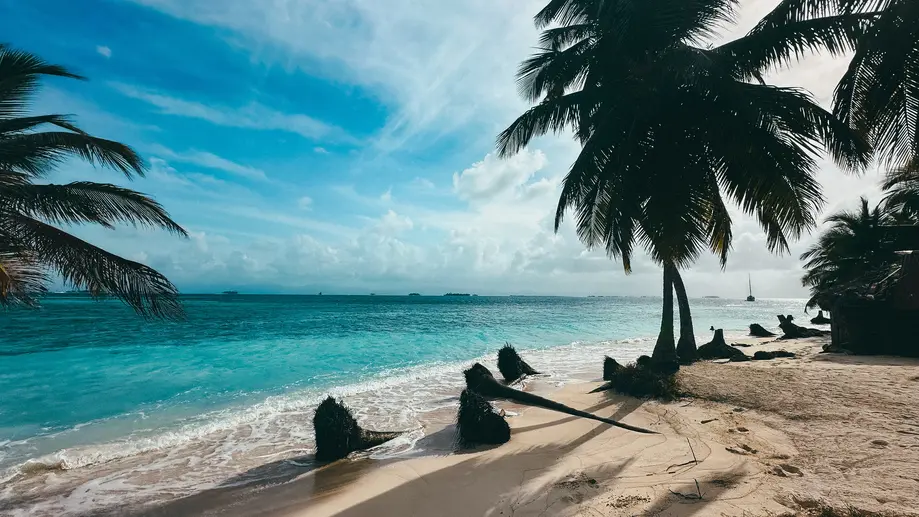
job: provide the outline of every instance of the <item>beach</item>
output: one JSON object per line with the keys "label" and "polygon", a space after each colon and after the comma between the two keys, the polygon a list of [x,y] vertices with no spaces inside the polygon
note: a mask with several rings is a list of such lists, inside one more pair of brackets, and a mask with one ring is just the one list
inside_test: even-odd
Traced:
{"label": "beach", "polygon": [[[9,313],[0,346],[0,456],[0,515],[37,516],[130,515],[133,511],[201,493],[287,482],[314,469],[313,411],[329,393],[343,400],[366,429],[411,431],[372,453],[374,461],[394,461],[451,452],[452,444],[431,443],[431,436],[454,421],[465,368],[478,361],[495,371],[496,351],[508,341],[543,374],[529,381],[528,387],[546,395],[572,384],[596,380],[605,354],[627,363],[652,350],[659,326],[660,300],[640,297],[572,298],[556,297],[240,296],[190,296],[183,300],[189,312],[188,321],[164,324],[145,323],[120,304],[73,297],[46,300],[42,310]],[[775,314],[796,313],[804,305],[802,300],[764,300],[754,304],[724,299],[699,299],[693,308],[701,345],[709,339],[708,326],[718,325],[732,341],[745,340],[749,322],[775,323]],[[514,412],[513,407],[499,401],[497,406]]]}
{"label": "beach", "polygon": [[819,353],[823,339],[759,343],[746,351],[783,349],[797,353],[798,358],[742,363],[698,363],[680,370],[681,383],[692,395],[670,404],[588,392],[595,382],[574,383],[555,390],[534,380],[528,388],[572,406],[661,433],[644,435],[536,408],[505,408],[520,415],[507,418],[512,428],[512,441],[499,447],[452,452],[452,426],[431,429],[416,443],[414,456],[374,459],[372,454],[320,466],[283,482],[212,490],[143,511],[142,515],[319,516],[497,515],[516,516],[565,515],[603,516],[808,515],[823,504],[839,508],[851,507],[894,515],[916,515],[919,501],[919,361],[901,358],[844,356]]}

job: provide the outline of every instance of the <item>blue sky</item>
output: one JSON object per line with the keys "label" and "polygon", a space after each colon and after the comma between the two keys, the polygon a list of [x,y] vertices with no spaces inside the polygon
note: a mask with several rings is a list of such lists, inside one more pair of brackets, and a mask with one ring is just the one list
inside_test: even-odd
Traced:
{"label": "blue sky", "polygon": [[[73,113],[87,131],[133,145],[151,165],[148,177],[131,183],[132,188],[154,195],[192,235],[187,241],[147,230],[80,227],[73,231],[89,241],[162,270],[185,292],[213,292],[231,288],[246,292],[435,293],[452,290],[499,294],[658,294],[659,270],[641,259],[630,277],[600,252],[585,252],[568,224],[556,235],[551,224],[560,181],[578,148],[565,135],[544,138],[516,157],[501,161],[493,155],[494,136],[527,106],[516,94],[513,73],[537,41],[530,19],[543,2],[530,0],[470,0],[459,3],[419,0],[0,0],[2,40],[72,68],[90,81],[48,80],[34,106],[37,112]],[[756,225],[738,216],[734,255],[725,273],[707,256],[686,277],[691,295],[741,296],[747,271],[754,274],[761,296],[802,296],[796,259],[769,255]],[[844,63],[816,57],[805,65],[775,75],[775,81],[805,86],[826,100]],[[822,174],[830,209],[848,205],[862,192],[871,192],[877,175],[851,179],[828,165]],[[113,173],[75,162],[56,170],[50,182],[90,179],[125,184]],[[740,25],[751,23],[775,2],[771,0],[745,1]],[[810,237],[795,247],[795,256],[809,243]]]}

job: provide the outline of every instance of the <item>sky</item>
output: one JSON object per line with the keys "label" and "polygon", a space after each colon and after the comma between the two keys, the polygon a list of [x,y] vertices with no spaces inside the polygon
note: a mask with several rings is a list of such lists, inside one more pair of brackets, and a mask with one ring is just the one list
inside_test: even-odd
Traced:
{"label": "sky", "polygon": [[[510,159],[495,157],[494,137],[529,106],[518,95],[513,77],[518,63],[532,53],[539,37],[531,19],[546,0],[80,0],[0,0],[0,39],[89,77],[88,81],[48,79],[34,103],[36,113],[73,113],[83,128],[98,136],[118,140],[137,148],[149,165],[148,177],[129,182],[114,173],[73,160],[52,173],[48,182],[91,180],[126,185],[155,197],[189,233],[188,240],[146,229],[77,227],[74,234],[106,249],[160,270],[185,293],[211,292],[385,294],[462,292],[543,295],[660,295],[661,271],[646,256],[636,258],[630,276],[601,250],[585,251],[569,221],[554,233],[553,219],[561,181],[579,149],[568,134],[546,136]],[[800,254],[816,239],[816,232],[793,244],[790,256],[771,255],[757,223],[735,211],[733,251],[725,270],[708,254],[683,274],[690,296],[743,297],[750,274],[757,297],[802,298]],[[827,107],[847,60],[808,55],[802,63],[769,74],[769,83],[807,88]],[[854,207],[860,194],[878,200],[878,169],[851,177],[823,159],[819,179],[823,185],[827,212]],[[736,24],[726,27],[712,43],[733,39],[749,29],[778,0],[743,0]]]}

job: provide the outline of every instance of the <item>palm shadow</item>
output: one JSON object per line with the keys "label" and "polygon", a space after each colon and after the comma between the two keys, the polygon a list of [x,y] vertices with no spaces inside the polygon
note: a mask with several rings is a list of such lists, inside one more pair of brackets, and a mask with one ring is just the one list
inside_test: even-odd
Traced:
{"label": "palm shadow", "polygon": [[[324,494],[332,493],[356,482],[371,469],[398,460],[372,460],[366,457],[352,459],[324,464],[313,460],[309,467],[303,467],[297,476],[277,476],[271,479],[262,479],[243,485],[239,484],[248,478],[257,475],[256,471],[265,474],[282,462],[275,462],[253,469],[224,481],[216,488],[204,491],[130,514],[148,517],[170,517],[208,514],[232,508],[231,515],[239,515],[236,510],[250,506],[242,515],[258,515],[280,513],[286,508],[305,505]],[[102,515],[128,515],[114,511]]]}
{"label": "palm shadow", "polygon": [[829,362],[846,365],[885,366],[900,366],[915,367],[919,366],[919,358],[883,355],[851,355],[835,353],[819,353],[811,357],[813,361]]}
{"label": "palm shadow", "polygon": [[635,460],[631,458],[617,464],[602,464],[582,469],[575,475],[569,475],[561,479],[550,476],[543,480],[539,475],[540,471],[547,472],[561,459],[559,452],[573,450],[611,427],[602,423],[574,441],[563,445],[553,444],[533,447],[487,459],[475,456],[434,472],[426,473],[336,513],[336,517],[361,517],[383,513],[387,515],[439,515],[461,507],[463,515],[497,515],[499,509],[509,509],[511,514],[529,505],[536,505],[546,515],[561,512],[567,507],[579,505],[605,493],[608,488],[603,486],[603,481],[614,480]]}

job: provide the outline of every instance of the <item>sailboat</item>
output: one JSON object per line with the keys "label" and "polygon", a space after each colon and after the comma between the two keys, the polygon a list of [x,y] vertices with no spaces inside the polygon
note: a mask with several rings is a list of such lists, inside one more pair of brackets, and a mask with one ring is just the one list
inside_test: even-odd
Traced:
{"label": "sailboat", "polygon": [[752,284],[751,279],[749,273],[748,275],[748,280],[749,294],[747,298],[746,299],[747,302],[755,302],[755,298],[752,294]]}

